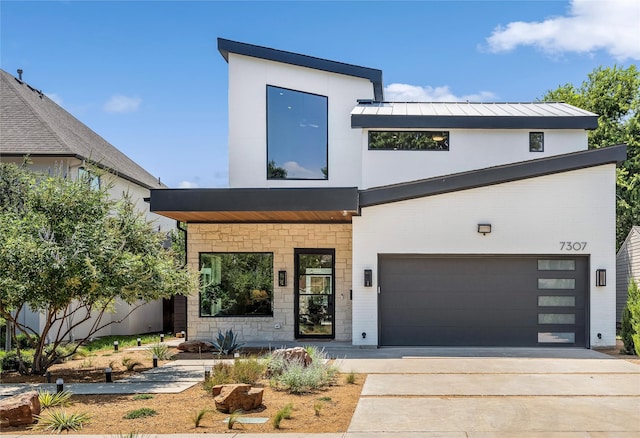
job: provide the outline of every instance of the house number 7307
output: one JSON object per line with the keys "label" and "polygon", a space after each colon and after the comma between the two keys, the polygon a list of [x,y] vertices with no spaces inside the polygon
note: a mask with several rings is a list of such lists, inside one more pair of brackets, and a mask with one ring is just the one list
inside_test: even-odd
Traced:
{"label": "house number 7307", "polygon": [[565,242],[560,242],[560,250],[563,251],[582,251],[586,249],[587,243],[588,242],[579,242],[563,241]]}

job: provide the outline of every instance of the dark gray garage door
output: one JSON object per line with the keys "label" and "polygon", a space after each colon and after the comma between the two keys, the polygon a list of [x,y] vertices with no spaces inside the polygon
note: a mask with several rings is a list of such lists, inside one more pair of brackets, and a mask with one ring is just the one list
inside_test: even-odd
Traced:
{"label": "dark gray garage door", "polygon": [[379,255],[379,302],[380,346],[588,346],[587,321],[588,259],[584,257],[519,256],[515,257],[441,257],[398,255]]}

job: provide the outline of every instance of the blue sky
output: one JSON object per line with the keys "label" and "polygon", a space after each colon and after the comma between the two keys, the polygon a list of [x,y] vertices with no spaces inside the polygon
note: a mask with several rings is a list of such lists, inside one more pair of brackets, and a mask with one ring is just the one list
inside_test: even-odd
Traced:
{"label": "blue sky", "polygon": [[227,64],[217,50],[216,37],[235,40],[383,70],[386,100],[413,101],[530,101],[541,97],[546,91],[566,83],[580,84],[596,66],[627,66],[640,61],[640,0],[508,1],[286,1],[191,1],[0,1],[0,67],[12,74],[22,67],[24,80],[47,95],[170,187],[223,187],[227,185]]}

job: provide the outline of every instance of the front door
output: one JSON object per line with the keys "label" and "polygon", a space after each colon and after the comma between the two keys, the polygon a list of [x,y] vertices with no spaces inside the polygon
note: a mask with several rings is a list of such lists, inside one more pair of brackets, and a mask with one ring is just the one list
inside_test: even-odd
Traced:
{"label": "front door", "polygon": [[334,338],[334,291],[335,287],[334,274],[334,267],[335,249],[295,249],[295,282],[294,286],[295,294],[295,315],[296,319],[295,338]]}

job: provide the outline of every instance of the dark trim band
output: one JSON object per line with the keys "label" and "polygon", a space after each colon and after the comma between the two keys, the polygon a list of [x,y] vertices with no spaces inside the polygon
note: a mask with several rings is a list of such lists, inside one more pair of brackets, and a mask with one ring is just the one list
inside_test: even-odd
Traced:
{"label": "dark trim band", "polygon": [[285,211],[358,211],[358,188],[274,188],[218,189],[159,189],[151,190],[150,210],[168,212],[175,211],[202,212],[232,212],[257,211],[262,212]]}
{"label": "dark trim band", "polygon": [[526,116],[427,116],[407,115],[403,116],[393,115],[370,115],[352,114],[351,119],[351,128],[394,128],[398,129],[427,128],[452,129],[456,128],[467,129],[595,129],[598,125],[598,116],[575,116],[559,117],[543,116],[538,117]]}
{"label": "dark trim band", "polygon": [[218,50],[228,63],[228,53],[233,53],[293,65],[324,71],[362,78],[368,79],[373,83],[374,93],[374,99],[377,101],[383,101],[383,93],[382,72],[381,70],[349,64],[339,62],[265,47],[219,38],[218,39]]}

